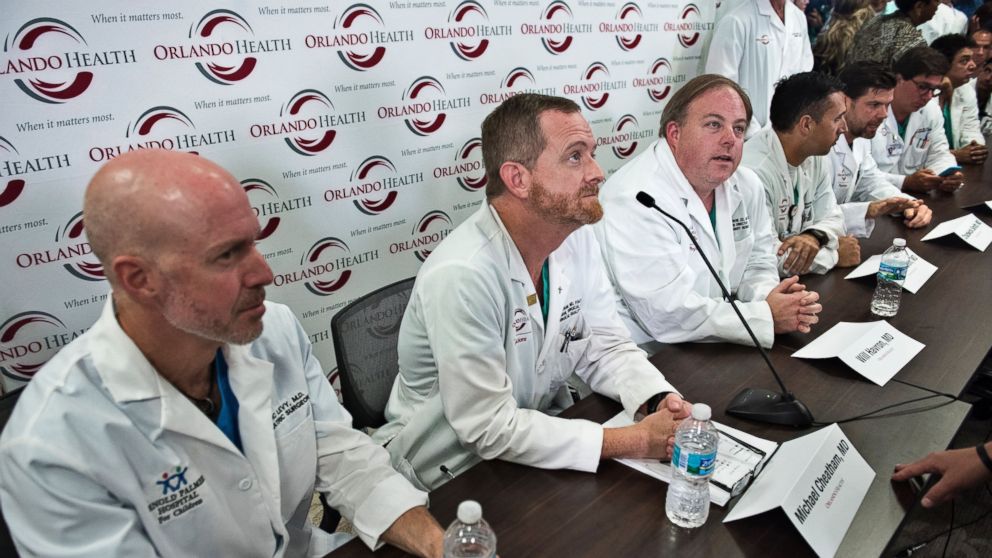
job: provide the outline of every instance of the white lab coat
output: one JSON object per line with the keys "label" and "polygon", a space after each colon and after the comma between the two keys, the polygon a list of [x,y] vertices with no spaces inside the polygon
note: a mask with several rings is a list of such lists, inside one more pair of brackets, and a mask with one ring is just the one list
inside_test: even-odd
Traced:
{"label": "white lab coat", "polygon": [[406,509],[426,503],[426,494],[416,490],[390,467],[387,453],[351,426],[351,416],[341,407],[312,352],[307,336],[287,307],[267,302],[263,336],[248,346],[224,346],[231,387],[240,403],[239,426],[244,454],[192,403],[156,371],[119,325],[109,301],[95,326],[56,355],[28,385],[0,440],[0,494],[5,517],[22,556],[320,556],[348,539],[311,528],[307,516],[314,489],[326,493],[330,504],[352,520],[359,536],[370,546]]}
{"label": "white lab coat", "polygon": [[[595,391],[620,401],[630,417],[653,394],[675,390],[630,339],[616,312],[615,303],[592,230],[584,226],[569,236],[549,257],[549,314],[546,328],[535,288],[518,251],[494,209],[486,203],[438,246],[419,271],[401,327],[398,347],[400,368],[385,413],[388,422],[373,437],[386,444],[396,468],[420,486],[434,488],[447,480],[442,465],[455,476],[482,459],[501,459],[547,469],[567,468],[590,472],[598,469],[604,428],[595,422],[551,416],[572,403],[565,381],[575,373]],[[575,336],[567,343],[564,336],[570,332]]]}
{"label": "white lab coat", "polygon": [[951,34],[959,34],[966,35],[968,28],[968,16],[956,9],[943,3],[939,3],[933,17],[929,20],[917,26],[927,44],[931,44],[934,40],[944,35]]}
{"label": "white lab coat", "polygon": [[753,110],[752,122],[748,130],[748,138],[769,123],[769,110],[776,82],[795,73],[811,70],[814,62],[804,13],[789,1],[785,5],[785,23],[781,21],[767,0],[749,0],[732,9],[721,18],[712,35],[712,41],[706,56],[705,73],[720,74],[738,83],[749,95]]}
{"label": "white lab coat", "polygon": [[[714,29],[724,16],[739,5],[748,2],[752,0],[716,0],[716,4],[712,21]],[[705,73],[706,56],[704,54],[708,52],[714,33],[710,32],[703,35],[702,41],[699,48],[699,52],[703,53],[697,65],[697,74]]]}
{"label": "white lab coat", "polygon": [[992,97],[991,95],[985,106],[984,115],[980,117],[980,128],[983,135],[986,139],[990,136],[992,136]]}
{"label": "white lab coat", "polygon": [[953,138],[948,138],[950,149],[958,149],[974,141],[981,145],[985,145],[985,139],[982,133],[978,110],[977,94],[973,84],[967,83],[954,90],[951,101],[950,110]]}
{"label": "white lab coat", "polygon": [[[812,228],[822,231],[827,235],[828,241],[817,253],[809,272],[823,274],[834,267],[838,260],[838,238],[844,234],[844,216],[836,201],[832,188],[833,174],[832,164],[828,156],[810,156],[794,170],[796,177],[795,184],[790,175],[790,169],[780,141],[774,130],[769,128],[761,131],[744,145],[743,165],[753,170],[764,184],[768,209],[772,217],[772,223],[780,241]],[[788,275],[783,266],[789,252],[779,257],[779,271],[782,276]],[[798,194],[796,215],[790,218],[790,211]],[[777,254],[780,242],[773,248]],[[800,214],[798,207],[800,203],[802,207]]]}
{"label": "white lab coat", "polygon": [[750,345],[754,344],[684,230],[654,210],[643,207],[634,197],[642,190],[654,197],[657,205],[687,225],[731,293],[739,300],[738,306],[762,345],[770,348],[774,340],[774,321],[765,297],[779,283],[776,258],[772,250],[776,242],[767,211],[763,187],[753,172],[742,167],[715,191],[717,229],[715,233],[706,209],[678,166],[667,142],[663,138],[616,171],[600,190],[605,217],[594,228],[610,278],[615,287],[620,315],[636,343],[643,344],[653,340],[666,343],[694,341],[731,342]]}
{"label": "white lab coat", "polygon": [[869,237],[875,227],[875,219],[867,217],[868,205],[874,201],[894,197],[914,198],[904,193],[888,181],[879,169],[871,154],[871,141],[866,138],[855,138],[852,146],[848,144],[846,137],[842,135],[831,150],[830,155],[834,172],[832,185],[836,200],[844,215],[846,233],[858,237]]}
{"label": "white lab coat", "polygon": [[929,103],[909,116],[906,128],[906,141],[899,135],[897,122],[890,106],[887,117],[871,141],[873,158],[882,172],[891,183],[901,189],[906,176],[922,169],[927,168],[938,174],[951,167],[956,165],[955,158],[950,152],[943,126],[943,117],[937,99],[932,99]]}

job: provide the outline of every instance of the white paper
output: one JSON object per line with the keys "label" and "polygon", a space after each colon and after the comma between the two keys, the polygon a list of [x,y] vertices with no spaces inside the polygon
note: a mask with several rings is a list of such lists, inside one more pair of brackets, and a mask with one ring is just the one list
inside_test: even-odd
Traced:
{"label": "white paper", "polygon": [[837,357],[858,373],[880,386],[885,385],[894,375],[923,349],[925,345],[899,331],[885,320],[859,323],[840,322],[801,349],[791,355],[796,358],[828,358]]}
{"label": "white paper", "polygon": [[[670,465],[653,459],[617,458],[618,462],[667,483],[671,482],[672,474]],[[730,454],[721,437],[721,443],[718,447],[718,454],[714,477],[728,486],[733,486],[736,470],[743,466]],[[735,438],[764,452],[766,457],[762,460],[765,464],[779,445],[775,442],[759,438],[715,421],[712,421],[718,430],[731,435]],[[722,507],[726,505],[732,496],[729,492],[714,484],[710,484],[710,490],[711,502]],[[603,424],[604,427],[613,428],[628,426],[634,424],[625,412],[621,412]]]}
{"label": "white paper", "polygon": [[992,200],[989,201],[981,202],[970,205],[962,206],[963,208],[967,208],[985,206],[992,210]]}
{"label": "white paper", "polygon": [[809,545],[820,557],[833,557],[842,541],[874,477],[875,473],[837,425],[833,424],[809,435],[784,443],[767,467],[724,520],[725,523],[758,514],[780,506]]}
{"label": "white paper", "polygon": [[980,251],[984,251],[992,241],[992,228],[985,224],[976,215],[968,215],[951,220],[942,222],[921,239],[925,241],[953,234],[956,235],[967,243]]}
{"label": "white paper", "polygon": [[[938,268],[915,253],[910,248],[905,249],[910,257],[910,265],[903,286],[904,290],[916,294],[926,281],[936,272]],[[882,254],[872,256],[863,262],[846,276],[845,279],[858,278],[877,274],[882,258]]]}

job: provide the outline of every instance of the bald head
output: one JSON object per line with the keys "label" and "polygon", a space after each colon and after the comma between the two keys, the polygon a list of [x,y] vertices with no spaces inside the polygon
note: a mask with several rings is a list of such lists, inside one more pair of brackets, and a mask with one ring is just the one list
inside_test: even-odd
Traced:
{"label": "bald head", "polygon": [[84,200],[84,212],[87,237],[93,250],[108,272],[108,279],[114,281],[109,265],[116,256],[126,255],[155,259],[166,248],[182,246],[187,240],[209,234],[212,213],[217,206],[248,205],[247,197],[237,180],[221,167],[197,155],[165,150],[137,150],[117,157],[100,168],[87,187]]}

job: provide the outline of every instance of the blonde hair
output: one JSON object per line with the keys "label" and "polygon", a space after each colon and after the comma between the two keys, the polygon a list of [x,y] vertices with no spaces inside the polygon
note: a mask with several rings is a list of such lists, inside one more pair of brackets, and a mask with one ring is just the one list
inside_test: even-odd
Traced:
{"label": "blonde hair", "polygon": [[832,15],[828,27],[818,35],[812,50],[814,55],[815,63],[815,70],[836,75],[847,61],[849,51],[854,42],[855,35],[868,20],[876,16],[874,10],[867,5],[867,0],[834,0]]}

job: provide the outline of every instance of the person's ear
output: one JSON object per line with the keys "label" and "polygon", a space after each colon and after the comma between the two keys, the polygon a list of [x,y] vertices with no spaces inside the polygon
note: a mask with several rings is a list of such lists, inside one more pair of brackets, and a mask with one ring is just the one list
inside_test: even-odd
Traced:
{"label": "person's ear", "polygon": [[499,174],[506,188],[507,192],[516,197],[521,199],[525,199],[529,196],[529,192],[531,181],[531,172],[521,163],[514,161],[506,161],[499,167]]}
{"label": "person's ear", "polygon": [[158,272],[152,268],[149,262],[140,256],[122,255],[114,258],[111,263],[110,268],[107,272],[115,274],[117,287],[121,289],[131,298],[137,301],[148,301],[153,299],[159,294],[160,288]]}
{"label": "person's ear", "polygon": [[674,121],[669,121],[665,126],[663,133],[665,138],[671,146],[672,145],[677,144],[680,136],[681,129],[678,123]]}

